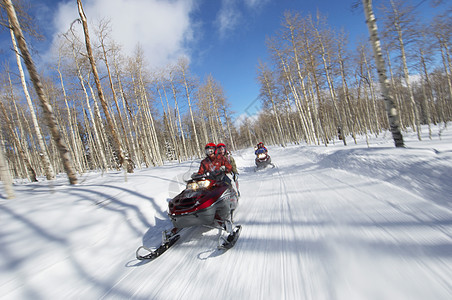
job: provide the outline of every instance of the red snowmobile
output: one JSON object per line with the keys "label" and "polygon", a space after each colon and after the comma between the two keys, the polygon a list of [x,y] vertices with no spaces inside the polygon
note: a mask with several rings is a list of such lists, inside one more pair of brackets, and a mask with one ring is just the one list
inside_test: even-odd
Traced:
{"label": "red snowmobile", "polygon": [[[174,227],[172,230],[163,232],[162,237],[162,243],[157,249],[152,250],[144,246],[139,247],[136,252],[137,259],[152,259],[158,257],[176,242],[180,237],[179,233],[181,229],[194,226],[205,226],[220,229],[219,244],[218,249],[228,249],[233,247],[239,236],[241,229],[241,225],[234,226],[233,221],[233,213],[238,204],[238,195],[229,183],[225,180],[226,176],[223,172],[218,171],[201,175],[193,174],[191,179],[187,181],[186,188],[169,202],[168,207],[168,215],[171,220]],[[141,249],[146,249],[149,253],[142,255],[138,254]],[[225,236],[221,235],[224,231],[228,234]]]}

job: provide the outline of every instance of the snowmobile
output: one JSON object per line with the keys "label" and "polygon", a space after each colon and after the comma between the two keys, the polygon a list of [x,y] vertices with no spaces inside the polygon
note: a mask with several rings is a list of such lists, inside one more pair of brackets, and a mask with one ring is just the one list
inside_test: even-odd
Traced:
{"label": "snowmobile", "polygon": [[271,165],[274,169],[275,165],[271,163],[271,157],[266,153],[264,149],[257,149],[255,161],[256,166],[255,171],[262,169],[263,169],[269,165]]}
{"label": "snowmobile", "polygon": [[[138,260],[149,259],[153,259],[159,256],[175,243],[180,237],[179,233],[182,229],[195,226],[203,226],[219,229],[219,234],[218,249],[226,250],[232,248],[235,244],[241,232],[241,225],[234,226],[233,221],[233,214],[238,204],[238,195],[232,187],[227,181],[225,173],[221,171],[217,171],[201,175],[194,173],[187,182],[186,187],[181,193],[168,202],[168,215],[174,227],[173,230],[162,232],[162,243],[157,249],[152,250],[144,246],[139,247],[136,252],[136,256]],[[138,252],[143,252],[143,249],[149,252],[143,255]]]}

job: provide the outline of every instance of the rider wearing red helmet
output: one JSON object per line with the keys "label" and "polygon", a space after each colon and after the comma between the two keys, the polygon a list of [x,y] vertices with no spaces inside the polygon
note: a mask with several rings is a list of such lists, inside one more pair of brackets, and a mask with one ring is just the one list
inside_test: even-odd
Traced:
{"label": "rider wearing red helmet", "polygon": [[225,157],[231,165],[232,167],[232,171],[234,174],[238,174],[238,173],[235,161],[231,154],[227,149],[225,144],[224,143],[220,143],[216,145],[216,151],[217,155],[221,155]]}
{"label": "rider wearing red helmet", "polygon": [[266,153],[268,152],[268,151],[266,147],[264,146],[263,142],[259,142],[257,145],[257,148],[255,148],[255,152],[256,156],[257,154],[260,149],[263,149],[265,154]]}
{"label": "rider wearing red helmet", "polygon": [[238,173],[235,161],[229,151],[228,152],[226,146],[224,143],[220,143],[216,145],[216,152],[218,156],[222,156],[225,157],[232,167],[232,174],[233,172],[232,178],[235,184],[232,184],[231,178],[229,176],[227,181],[233,187],[239,197],[240,197],[239,187],[238,178],[239,173]]}
{"label": "rider wearing red helmet", "polygon": [[213,143],[208,143],[205,147],[205,152],[207,156],[201,163],[200,167],[197,174],[204,174],[208,172],[218,171],[219,170],[224,171],[229,174],[232,170],[232,166],[224,156],[220,155],[216,155],[215,150],[216,152],[216,145]]}

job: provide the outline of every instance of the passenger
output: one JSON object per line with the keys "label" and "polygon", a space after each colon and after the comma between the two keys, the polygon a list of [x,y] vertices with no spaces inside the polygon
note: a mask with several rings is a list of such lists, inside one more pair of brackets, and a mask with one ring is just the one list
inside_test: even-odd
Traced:
{"label": "passenger", "polygon": [[234,159],[231,154],[227,149],[225,144],[224,143],[220,143],[216,145],[216,151],[217,155],[221,155],[225,157],[231,165],[232,167],[232,172],[234,175],[239,174],[237,170],[236,164]]}
{"label": "passenger", "polygon": [[[238,173],[235,161],[231,154],[227,149],[225,144],[224,143],[220,143],[216,145],[217,153],[218,156],[224,156],[232,166],[232,173],[233,173],[232,177],[233,181],[234,179],[235,185],[230,182],[236,192],[238,196],[240,196],[238,178],[239,173]],[[229,180],[232,180],[229,178],[228,176]]]}

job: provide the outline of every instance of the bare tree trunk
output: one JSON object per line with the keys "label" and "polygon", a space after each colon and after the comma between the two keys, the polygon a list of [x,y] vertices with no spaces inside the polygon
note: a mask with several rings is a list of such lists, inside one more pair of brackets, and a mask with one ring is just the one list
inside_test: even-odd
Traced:
{"label": "bare tree trunk", "polygon": [[[326,79],[328,84],[330,95],[332,102],[338,121],[340,130],[344,129],[342,118],[340,111],[338,107],[336,94],[334,88],[329,69],[331,68],[331,64],[327,64],[327,58],[328,54],[326,51],[322,37],[315,25],[311,21],[311,25],[315,31],[320,48],[320,54],[323,64]],[[344,134],[342,134],[342,141],[346,147],[346,139]]]}
{"label": "bare tree trunk", "polygon": [[7,162],[3,154],[3,142],[1,139],[0,141],[2,141],[2,144],[0,144],[0,177],[3,181],[4,189],[6,193],[6,197],[7,199],[11,199],[15,197],[13,188],[12,187],[12,177],[9,171],[8,163]]}
{"label": "bare tree trunk", "polygon": [[163,162],[160,151],[160,147],[157,135],[157,132],[155,128],[154,118],[152,114],[147,96],[143,80],[143,78],[141,70],[140,69],[139,76],[139,84],[141,92],[143,102],[143,106],[146,117],[146,120],[150,122],[150,131],[153,151],[157,161],[158,166],[163,164]]}
{"label": "bare tree trunk", "polygon": [[183,148],[184,152],[183,155],[183,159],[186,159],[187,157],[187,151],[185,139],[185,135],[184,133],[181,119],[177,97],[176,89],[175,89],[172,75],[170,73],[170,81],[174,99],[177,117],[179,122],[179,128],[182,140]]}
{"label": "bare tree trunk", "polygon": [[223,108],[222,108],[225,120],[227,127],[229,137],[231,148],[231,150],[235,150],[236,148],[232,134],[231,128],[229,120],[227,113],[227,110],[225,106],[223,104]]}
{"label": "bare tree trunk", "polygon": [[[449,49],[448,49],[446,41],[444,41],[444,39],[439,37],[439,34],[437,37],[439,41],[442,60],[445,74],[446,74],[446,78],[449,90],[449,101],[451,105],[452,103],[452,87],[451,72],[450,68],[451,60],[449,54]],[[441,120],[445,123],[446,127],[447,122],[446,119],[450,117],[450,113],[449,112],[443,120]],[[444,99],[444,103],[448,100]],[[449,107],[446,104],[445,107]],[[449,108],[448,111],[450,112]]]}
{"label": "bare tree trunk", "polygon": [[432,139],[431,120],[431,115],[430,111],[429,102],[432,102],[433,97],[431,97],[431,85],[425,61],[424,51],[420,48],[420,56],[421,64],[425,79],[425,84],[426,82],[429,92],[428,91],[428,97],[427,94],[424,83],[420,84],[422,85],[423,95],[423,101],[425,108],[426,121],[428,125],[429,133],[429,138]]}
{"label": "bare tree trunk", "polygon": [[404,41],[403,41],[401,24],[398,21],[399,12],[396,8],[393,1],[391,0],[391,4],[393,12],[395,16],[393,24],[395,26],[397,33],[397,37],[400,48],[402,61],[403,70],[405,82],[409,93],[410,101],[412,108],[412,114],[411,118],[413,123],[412,127],[416,130],[417,134],[419,140],[421,140],[421,129],[420,125],[419,114],[416,103],[414,99],[414,96],[410,81],[409,71],[408,70],[406,54]]}
{"label": "bare tree trunk", "polygon": [[71,133],[72,147],[72,152],[75,157],[76,163],[77,166],[78,164],[78,171],[83,174],[83,169],[84,169],[81,164],[80,154],[78,147],[76,131],[77,132],[76,124],[75,126],[74,123],[70,108],[68,103],[66,91],[64,84],[63,77],[60,68],[60,62],[61,58],[59,56],[57,71],[59,75],[61,87],[63,92],[63,95],[67,112],[68,114],[69,125]]}
{"label": "bare tree trunk", "polygon": [[163,85],[162,87],[165,97],[167,108],[167,115],[169,122],[170,126],[170,130],[172,142],[177,154],[178,161],[181,162],[181,153],[182,151],[178,142],[177,141],[178,137],[177,136],[177,131],[174,127],[174,124],[177,128],[177,121],[173,121],[172,113],[165,87]]}
{"label": "bare tree trunk", "polygon": [[87,20],[83,9],[81,0],[77,0],[78,7],[84,31],[86,47],[91,66],[99,97],[111,135],[112,135],[116,154],[118,158],[120,166],[124,166],[125,160],[121,144],[114,125],[109,112],[107,103],[106,103],[100,81],[92,50],[89,36]]}
{"label": "bare tree trunk", "polygon": [[378,31],[375,17],[373,11],[372,4],[372,0],[362,0],[366,17],[366,21],[371,40],[378,72],[382,93],[386,106],[389,122],[390,128],[396,147],[405,147],[404,144],[403,137],[400,131],[398,119],[397,114],[397,110],[392,99],[389,94],[389,82],[387,78],[385,65],[380,44],[380,40],[378,36]]}
{"label": "bare tree trunk", "polygon": [[55,176],[53,168],[50,162],[40,129],[30,95],[26,84],[25,77],[20,58],[19,51],[14,36],[13,30],[10,29],[11,38],[14,49],[16,56],[17,65],[19,70],[21,81],[24,92],[30,112],[34,128],[35,133],[38,141],[39,146],[41,150],[40,156],[46,176],[47,180],[51,180],[55,179]]}
{"label": "bare tree trunk", "polygon": [[53,110],[44,92],[42,84],[33,61],[30,54],[24,37],[17,18],[16,13],[11,0],[3,0],[7,14],[23,58],[31,79],[34,85],[37,94],[40,100],[45,116],[45,120],[51,132],[54,141],[57,146],[65,170],[68,176],[68,178],[71,184],[76,184],[77,180],[71,158],[68,150],[59,132],[53,112]]}
{"label": "bare tree trunk", "polygon": [[[89,100],[89,96],[85,86],[83,77],[82,77],[80,68],[81,68],[78,64],[77,58],[75,53],[75,49],[73,49],[74,60],[76,65],[76,73],[85,96],[86,105],[89,113],[92,124],[95,136],[95,142],[97,146],[97,151],[95,152],[99,153],[102,163],[102,169],[106,171],[108,170],[108,164],[106,159],[104,150],[102,146],[102,142],[100,134],[98,130],[98,126],[96,124],[96,119],[91,108],[91,106]],[[88,121],[87,125],[87,127],[89,123]]]}
{"label": "bare tree trunk", "polygon": [[[367,77],[367,81],[370,93],[370,97],[371,101],[370,102],[372,105],[372,113],[373,117],[371,117],[371,114],[369,110],[368,116],[369,124],[369,128],[372,132],[376,133],[380,132],[380,128],[381,126],[379,121],[377,108],[376,105],[377,100],[376,97],[374,89],[374,82],[373,82],[371,70],[369,66],[365,52],[361,53],[363,54],[364,64],[366,69]],[[371,125],[374,124],[374,126]]]}
{"label": "bare tree trunk", "polygon": [[185,61],[181,61],[179,65],[180,68],[182,73],[187,100],[188,102],[190,115],[195,139],[195,145],[196,153],[198,157],[202,157],[202,156],[199,143],[198,135],[194,119],[191,101],[190,98],[190,94],[186,76],[187,62]]}
{"label": "bare tree trunk", "polygon": [[99,34],[101,43],[102,51],[107,71],[110,85],[116,109],[117,109],[120,124],[123,132],[123,136],[125,143],[127,151],[127,173],[134,173],[134,166],[133,162],[131,158],[131,154],[129,142],[125,128],[118,102],[117,97],[116,91],[114,86],[110,69],[107,56],[107,52],[104,41],[105,36],[103,31],[104,27]]}
{"label": "bare tree trunk", "polygon": [[[306,91],[305,85],[304,81],[305,81],[303,74],[302,76],[301,64],[297,47],[296,35],[295,33],[296,27],[295,29],[296,24],[294,24],[294,20],[292,20],[290,14],[285,16],[286,25],[290,32],[290,42],[292,47],[293,57],[295,62],[298,79],[301,90],[306,103],[306,110],[307,114],[306,118],[309,126],[307,132],[310,132],[309,136],[313,139],[311,140],[314,141],[314,137],[311,134],[316,132],[312,119],[311,108],[310,110],[311,104],[308,95]],[[300,107],[301,109],[301,100],[299,102]]]}
{"label": "bare tree trunk", "polygon": [[278,133],[279,139],[278,139],[281,146],[285,147],[285,141],[281,126],[279,111],[275,103],[275,96],[273,91],[273,87],[272,76],[271,71],[267,69],[265,65],[260,62],[258,68],[260,73],[258,76],[258,80],[262,83],[263,87],[263,91],[270,101],[274,112]]}
{"label": "bare tree trunk", "polygon": [[[401,110],[401,101],[396,89],[396,84],[393,73],[391,61],[389,53],[389,50],[387,50],[387,59],[389,70],[391,77],[391,82],[393,93],[394,99],[395,97],[395,104],[398,109]],[[398,115],[399,120],[401,129],[402,128],[404,128],[404,122],[400,115]]]}
{"label": "bare tree trunk", "polygon": [[23,161],[26,167],[27,171],[30,181],[35,182],[37,182],[36,173],[30,162],[30,161],[19,139],[14,131],[12,123],[8,116],[5,108],[3,103],[1,101],[0,103],[0,107],[10,134],[13,139],[18,151],[17,151],[19,155]]}
{"label": "bare tree trunk", "polygon": [[[99,150],[106,160],[106,163],[114,161],[114,152],[111,148],[107,134],[103,122],[100,112],[97,99],[89,78],[89,74],[88,77],[85,81],[89,89],[93,102],[94,108],[93,125],[97,129],[99,141]],[[108,168],[108,163],[105,167],[106,171]]]}

